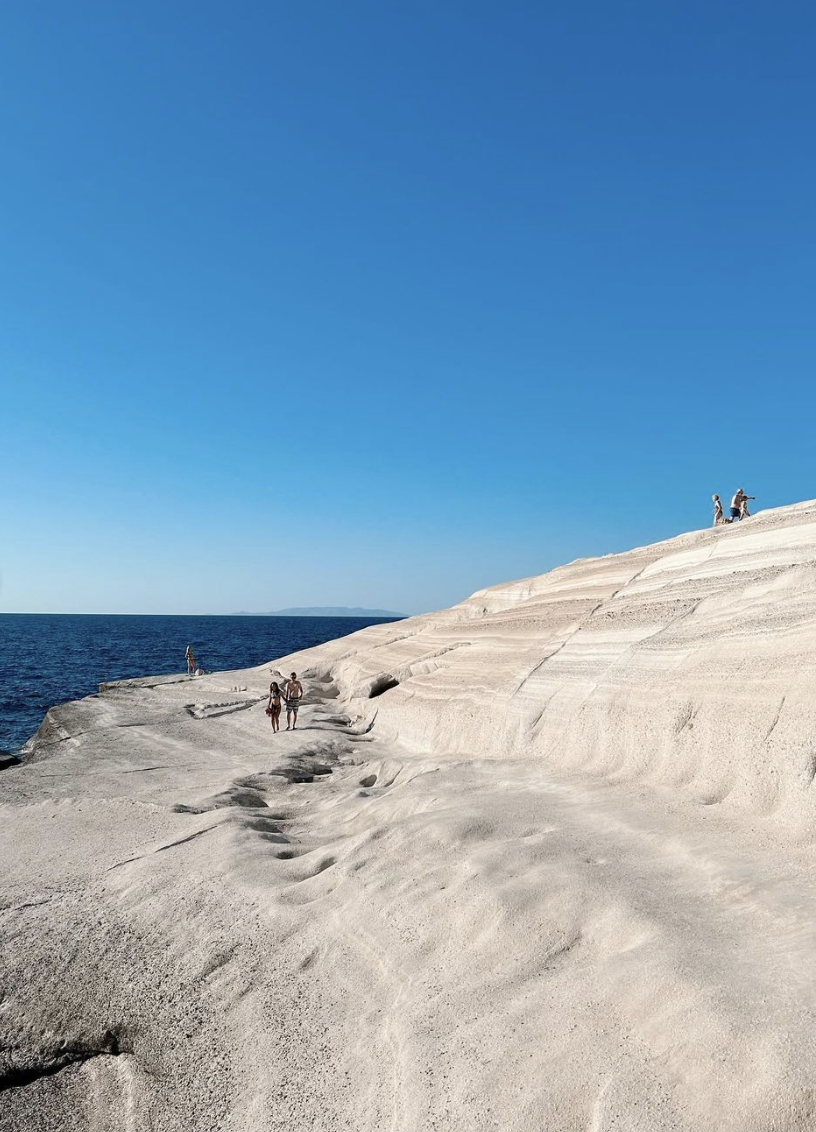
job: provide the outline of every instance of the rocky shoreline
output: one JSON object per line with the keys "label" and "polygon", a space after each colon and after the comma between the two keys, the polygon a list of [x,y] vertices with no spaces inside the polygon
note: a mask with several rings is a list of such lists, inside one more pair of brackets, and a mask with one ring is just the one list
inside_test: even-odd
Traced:
{"label": "rocky shoreline", "polygon": [[[25,764],[0,777],[0,842],[11,867],[0,884],[0,1130],[388,1130],[693,1129],[806,1129],[812,1122],[816,859],[814,855],[814,716],[809,675],[816,646],[816,502],[760,514],[742,527],[704,531],[480,592],[453,609],[370,629],[259,668],[192,679],[157,677],[101,685],[99,695],[53,709],[24,751]],[[299,731],[273,736],[263,711],[269,679],[296,667],[308,690]]]}

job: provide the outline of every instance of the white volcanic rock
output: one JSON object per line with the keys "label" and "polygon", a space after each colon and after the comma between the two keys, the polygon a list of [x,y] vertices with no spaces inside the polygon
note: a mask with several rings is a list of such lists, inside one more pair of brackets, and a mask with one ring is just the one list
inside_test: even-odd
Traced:
{"label": "white volcanic rock", "polygon": [[[449,611],[368,630],[292,658],[293,665],[333,675],[361,719],[376,719],[376,732],[414,750],[471,754],[482,758],[543,757],[549,764],[620,780],[633,779],[686,788],[700,799],[782,816],[787,827],[811,833],[816,792],[808,789],[816,771],[816,713],[812,669],[816,640],[816,502],[764,512],[742,525],[697,532],[628,553],[578,561],[544,575],[484,590]],[[365,702],[374,690],[399,681],[386,696]]]}
{"label": "white volcanic rock", "polygon": [[816,713],[810,688],[816,647],[816,502],[619,555],[577,562],[546,575],[485,590],[450,610],[368,630],[275,663],[274,669],[302,673],[308,692],[299,732],[273,736],[262,708],[271,666],[198,678],[152,678],[104,686],[99,696],[51,710],[22,768],[0,774],[0,844],[7,865],[0,892],[0,1130],[300,1130],[518,1132],[813,1129],[816,1119],[816,936],[816,864],[813,833]]}

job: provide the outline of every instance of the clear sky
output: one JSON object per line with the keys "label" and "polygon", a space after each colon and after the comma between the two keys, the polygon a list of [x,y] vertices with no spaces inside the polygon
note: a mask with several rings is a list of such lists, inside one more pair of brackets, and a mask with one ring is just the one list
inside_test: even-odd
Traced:
{"label": "clear sky", "polygon": [[811,3],[681,0],[409,0],[228,0],[5,0],[0,13],[0,610],[19,611],[212,613],[324,604],[380,606],[413,612],[447,605],[486,584],[537,573],[576,556],[612,552],[710,523],[710,494],[744,488],[764,507],[814,497],[816,233],[816,9]]}

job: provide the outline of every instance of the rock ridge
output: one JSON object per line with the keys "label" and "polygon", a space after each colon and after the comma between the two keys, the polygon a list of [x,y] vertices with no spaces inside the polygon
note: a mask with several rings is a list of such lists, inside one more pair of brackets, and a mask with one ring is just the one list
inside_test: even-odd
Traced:
{"label": "rock ridge", "polygon": [[451,609],[387,626],[376,626],[288,659],[300,670],[328,675],[338,684],[345,706],[364,721],[373,717],[367,702],[375,690],[377,734],[411,749],[489,758],[540,757],[557,766],[617,779],[646,779],[764,814],[774,813],[803,832],[815,826],[816,793],[810,791],[816,747],[816,707],[808,685],[816,647],[816,501],[759,513],[743,524],[694,532],[624,553],[579,560],[543,575],[481,590]]}

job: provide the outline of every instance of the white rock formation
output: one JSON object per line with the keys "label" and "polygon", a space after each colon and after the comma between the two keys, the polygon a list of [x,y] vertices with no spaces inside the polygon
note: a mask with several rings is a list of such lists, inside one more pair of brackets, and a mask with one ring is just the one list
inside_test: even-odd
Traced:
{"label": "white rock formation", "polygon": [[23,767],[0,773],[0,844],[7,867],[0,891],[0,1130],[300,1130],[518,1132],[812,1129],[816,1124],[816,985],[816,866],[813,825],[816,725],[812,672],[816,651],[816,505],[814,501],[619,555],[574,563],[544,576],[484,590],[451,610],[373,628],[274,664],[303,675],[309,697],[298,732],[273,736],[262,707],[271,667],[199,678],[155,678],[104,686],[101,695],[50,711]]}

